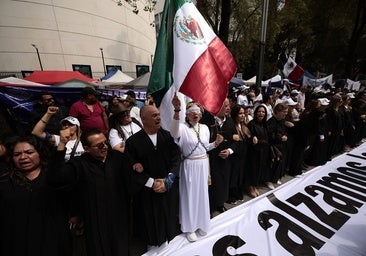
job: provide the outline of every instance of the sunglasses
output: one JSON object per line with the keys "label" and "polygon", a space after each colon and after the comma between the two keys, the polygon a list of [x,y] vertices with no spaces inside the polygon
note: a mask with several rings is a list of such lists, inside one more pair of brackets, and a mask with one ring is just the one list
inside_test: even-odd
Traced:
{"label": "sunglasses", "polygon": [[47,98],[49,99],[44,99],[45,102],[49,102],[54,101],[54,98]]}
{"label": "sunglasses", "polygon": [[108,146],[108,142],[106,141],[99,143],[93,146],[89,146],[91,147],[95,147],[99,149],[103,149],[105,146]]}

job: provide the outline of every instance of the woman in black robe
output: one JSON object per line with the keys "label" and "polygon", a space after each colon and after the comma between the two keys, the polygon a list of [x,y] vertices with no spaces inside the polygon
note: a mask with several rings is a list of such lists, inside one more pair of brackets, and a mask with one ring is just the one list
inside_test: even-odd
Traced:
{"label": "woman in black robe", "polygon": [[[269,140],[266,121],[267,114],[265,106],[259,105],[254,111],[254,116],[253,120],[248,123],[248,127],[252,135],[251,146],[248,153],[249,164],[247,180],[250,186],[258,187],[262,182],[268,182],[267,177],[270,176],[270,161]],[[258,190],[255,189],[257,197],[259,194]]]}
{"label": "woman in black robe", "polygon": [[339,111],[341,115],[344,129],[343,130],[343,138],[344,138],[342,150],[344,149],[344,150],[348,151],[353,147],[355,146],[355,140],[356,142],[355,136],[356,132],[355,123],[352,116],[352,111],[351,100],[350,96],[346,94],[342,96],[342,104],[339,108]]}
{"label": "woman in black robe", "polygon": [[233,139],[237,145],[236,150],[231,156],[231,172],[229,190],[229,203],[237,204],[236,203],[237,200],[243,200],[243,190],[245,179],[244,180],[245,174],[248,168],[247,159],[247,152],[250,136],[251,138],[250,132],[244,121],[245,120],[244,107],[240,105],[234,105],[231,110],[231,116],[234,122],[236,130],[236,134],[233,135]]}
{"label": "woman in black robe", "polygon": [[306,164],[313,166],[324,165],[327,161],[327,147],[328,131],[327,126],[326,115],[325,110],[329,103],[323,99],[314,99],[310,101],[305,110],[302,114],[301,117],[304,126],[303,129],[305,135],[308,139],[308,143],[309,149],[305,153],[304,159]]}
{"label": "woman in black robe", "polygon": [[326,115],[327,125],[329,130],[328,147],[328,160],[330,160],[334,155],[338,154],[341,150],[339,145],[341,144],[341,135],[343,135],[343,123],[341,114],[339,110],[340,105],[342,104],[342,100],[341,96],[336,94],[331,97],[330,101],[329,106],[326,111]]}
{"label": "woman in black robe", "polygon": [[46,156],[44,146],[35,137],[27,137],[23,138],[17,138],[14,143],[9,149],[11,156],[11,166],[7,172],[0,177],[0,255],[9,256],[63,256],[71,255],[70,239],[68,231],[68,219],[66,201],[64,195],[48,186],[46,182]]}

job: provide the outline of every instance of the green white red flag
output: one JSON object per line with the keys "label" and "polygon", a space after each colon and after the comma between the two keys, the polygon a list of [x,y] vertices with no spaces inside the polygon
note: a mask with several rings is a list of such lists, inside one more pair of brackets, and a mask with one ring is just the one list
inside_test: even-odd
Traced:
{"label": "green white red flag", "polygon": [[284,65],[283,72],[284,76],[289,78],[290,80],[295,81],[301,78],[301,77],[304,73],[304,72],[303,68],[298,65],[291,57],[288,57],[286,64]]}
{"label": "green white red flag", "polygon": [[[179,92],[198,102],[208,111],[213,114],[218,113],[227,95],[228,83],[234,75],[236,71],[236,63],[231,53],[213,31],[199,12],[191,0],[166,0],[162,17],[162,21],[154,57],[154,61],[151,75],[147,91],[148,94],[152,94],[160,110],[164,128],[169,128],[164,125],[165,120],[171,120],[173,115],[173,110],[171,106],[171,101],[175,92]],[[178,95],[182,99],[182,95]]]}

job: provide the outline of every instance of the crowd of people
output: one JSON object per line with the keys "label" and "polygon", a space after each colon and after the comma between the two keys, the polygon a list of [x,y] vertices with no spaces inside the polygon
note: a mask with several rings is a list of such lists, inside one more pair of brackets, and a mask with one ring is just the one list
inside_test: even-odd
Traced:
{"label": "crowd of people", "polygon": [[[196,101],[181,102],[175,94],[171,101],[174,113],[170,127],[165,131],[161,126],[160,112],[151,98],[144,104],[136,100],[132,91],[120,98],[113,96],[106,107],[98,99],[98,93],[92,86],[82,89],[82,98],[73,104],[68,111],[56,104],[51,94],[43,91],[32,113],[28,134],[20,136],[13,134],[0,139],[0,255],[129,255],[129,246],[131,239],[140,239],[146,246],[146,250],[166,244],[182,231],[191,243],[210,232],[210,219],[214,213],[221,213],[227,210],[225,204],[236,204],[242,200],[245,193],[254,198],[259,196],[259,185],[274,189],[274,184],[281,185],[281,178],[286,175],[302,178],[304,167],[324,164],[338,154],[359,145],[366,136],[366,91],[351,92],[343,88],[326,88],[321,91],[306,87],[289,90],[274,89],[267,93],[245,86],[237,90],[230,90],[219,112],[215,115],[210,114]],[[186,120],[180,120],[180,110],[185,107]]]}

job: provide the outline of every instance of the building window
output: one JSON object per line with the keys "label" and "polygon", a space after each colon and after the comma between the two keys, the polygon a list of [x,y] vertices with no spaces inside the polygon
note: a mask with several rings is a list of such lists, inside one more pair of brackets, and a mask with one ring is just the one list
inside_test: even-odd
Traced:
{"label": "building window", "polygon": [[24,78],[32,74],[34,72],[32,71],[23,71],[22,69],[21,74],[22,72],[22,77]]}
{"label": "building window", "polygon": [[108,73],[113,70],[117,70],[115,69],[122,71],[122,67],[119,65],[106,65],[106,67],[107,73]]}
{"label": "building window", "polygon": [[149,66],[147,65],[136,65],[136,77],[138,77],[144,74],[149,72]]}
{"label": "building window", "polygon": [[76,64],[72,64],[73,71],[78,71],[84,75],[90,78],[94,78],[92,77],[92,73],[91,66],[90,65]]}

